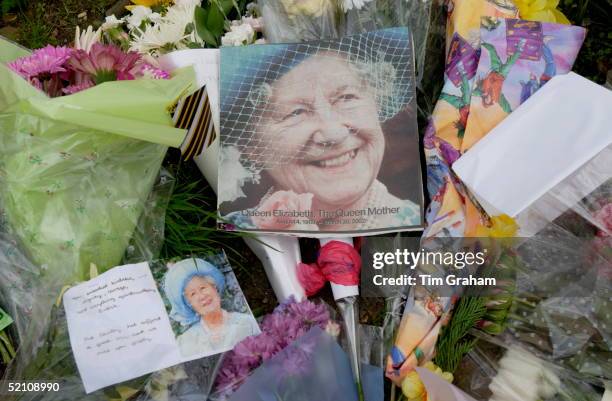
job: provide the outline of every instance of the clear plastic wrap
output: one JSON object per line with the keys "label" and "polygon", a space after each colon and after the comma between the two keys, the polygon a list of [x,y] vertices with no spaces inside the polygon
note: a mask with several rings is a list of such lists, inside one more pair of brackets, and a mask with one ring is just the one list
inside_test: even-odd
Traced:
{"label": "clear plastic wrap", "polygon": [[[506,267],[516,273],[516,281],[512,293],[512,304],[505,320],[501,322],[498,339],[503,344],[519,347],[538,357],[563,367],[585,381],[601,386],[612,379],[612,288],[612,237],[610,233],[612,218],[612,174],[597,170],[594,175],[591,162],[590,167],[582,169],[569,177],[540,199],[528,210],[530,218],[525,220],[536,233],[530,237],[516,238],[509,252],[513,255]],[[590,186],[588,195],[580,198],[586,186]],[[599,167],[610,168],[599,163]]]}
{"label": "clear plastic wrap", "polygon": [[[611,144],[582,166],[557,184],[549,191],[534,202],[516,218],[522,234],[526,236],[534,235],[546,227],[565,212],[571,209],[576,216],[583,219],[582,227],[589,224],[593,227],[587,233],[583,231],[576,234],[586,234],[594,229],[600,230],[602,235],[612,236],[612,220],[611,216],[612,202],[612,144]],[[565,224],[562,220],[556,223]]]}
{"label": "clear plastic wrap", "polygon": [[423,74],[427,42],[430,25],[430,17],[433,0],[378,0],[365,3],[361,9],[354,8],[347,12],[343,35],[350,35],[392,27],[408,27],[412,35],[414,45],[417,82],[421,81]]}
{"label": "clear plastic wrap", "polygon": [[417,83],[421,80],[423,74],[426,49],[430,24],[430,16],[433,0],[381,0],[364,2],[360,8],[354,7],[343,13],[341,1],[317,0],[260,0],[259,5],[264,21],[264,35],[267,41],[273,43],[291,43],[335,38],[369,32],[387,28],[400,27],[408,27],[412,35],[415,49],[415,59],[417,74]]}
{"label": "clear plastic wrap", "polygon": [[600,390],[588,384],[573,376],[571,372],[553,364],[548,363],[520,349],[511,347],[506,348],[499,342],[487,342],[483,341],[465,357],[461,370],[455,376],[457,386],[479,400],[502,401],[597,401],[601,400]]}
{"label": "clear plastic wrap", "polygon": [[[96,400],[121,399],[119,392],[122,388],[135,394],[147,388],[157,388],[157,395],[160,391],[170,395],[175,391],[187,392],[190,375],[181,373],[180,368],[174,368],[168,372],[162,371],[146,378],[133,381],[86,396],[73,358],[67,330],[65,313],[60,303],[63,286],[74,283],[63,281],[59,275],[46,275],[44,268],[31,262],[22,251],[18,241],[3,231],[0,235],[0,303],[14,318],[15,322],[10,328],[10,333],[19,346],[16,359],[6,368],[3,380],[31,380],[60,382],[61,392],[15,394],[13,399],[28,400]],[[124,254],[124,262],[156,259],[163,244],[165,211],[175,181],[167,171],[162,170],[152,192],[142,203],[143,212],[135,227],[132,238]],[[181,368],[188,372],[202,370],[202,366],[194,366],[190,363]],[[184,375],[181,386],[171,391],[167,387]],[[142,395],[138,400],[157,399]],[[197,394],[201,397],[203,392],[199,390]]]}
{"label": "clear plastic wrap", "polygon": [[324,0],[260,0],[258,4],[264,21],[264,36],[267,42],[274,43],[291,43],[338,38],[342,33],[340,29],[343,23],[344,15],[340,13],[334,1]]}

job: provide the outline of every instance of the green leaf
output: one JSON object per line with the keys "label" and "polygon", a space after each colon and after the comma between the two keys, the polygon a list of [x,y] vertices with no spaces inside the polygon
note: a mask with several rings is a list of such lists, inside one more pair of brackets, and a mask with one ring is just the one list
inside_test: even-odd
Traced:
{"label": "green leaf", "polygon": [[221,10],[212,3],[210,9],[208,13],[206,26],[209,31],[216,37],[214,38],[220,37],[224,32],[224,26],[225,18]]}
{"label": "green leaf", "polygon": [[239,10],[234,0],[219,0],[219,5],[224,15],[227,16],[234,7],[238,10]]}
{"label": "green leaf", "polygon": [[207,26],[209,11],[199,6],[195,10],[194,20],[195,20],[196,31],[198,35],[203,41],[209,45],[217,47],[218,43],[214,35],[210,31]]}

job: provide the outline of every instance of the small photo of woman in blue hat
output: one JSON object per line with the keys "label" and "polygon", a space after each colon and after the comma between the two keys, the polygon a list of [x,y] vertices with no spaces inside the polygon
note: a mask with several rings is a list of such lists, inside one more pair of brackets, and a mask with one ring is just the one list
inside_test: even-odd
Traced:
{"label": "small photo of woman in blue hat", "polygon": [[[171,308],[169,316],[175,323],[175,332],[181,355],[186,358],[201,357],[226,351],[232,348],[236,343],[249,336],[258,334],[260,330],[255,319],[248,309],[245,302],[233,302],[232,304],[242,304],[247,311],[232,311],[224,309],[223,300],[226,290],[228,279],[236,281],[231,270],[228,277],[212,264],[205,260],[196,258],[182,260],[169,266],[163,280],[163,292]],[[243,297],[242,293],[238,291],[232,295]]]}

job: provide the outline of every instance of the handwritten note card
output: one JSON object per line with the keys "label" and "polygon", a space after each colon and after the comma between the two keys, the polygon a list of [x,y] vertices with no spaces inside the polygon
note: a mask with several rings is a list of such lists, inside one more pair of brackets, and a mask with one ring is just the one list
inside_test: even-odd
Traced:
{"label": "handwritten note card", "polygon": [[180,363],[182,359],[161,297],[147,262],[134,265],[126,265],[115,268],[86,283],[71,288],[64,294],[64,305],[67,317],[70,339],[76,362],[87,393],[158,370]]}
{"label": "handwritten note card", "polygon": [[63,296],[72,350],[87,393],[184,362],[230,350],[241,340],[260,331],[224,253],[207,259],[191,258],[165,263],[158,261],[116,267],[93,279],[69,289]]}

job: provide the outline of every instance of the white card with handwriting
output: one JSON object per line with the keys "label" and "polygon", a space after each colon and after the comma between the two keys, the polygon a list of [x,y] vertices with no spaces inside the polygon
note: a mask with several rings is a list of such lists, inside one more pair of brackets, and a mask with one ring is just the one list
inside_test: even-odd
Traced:
{"label": "white card with handwriting", "polygon": [[154,262],[152,266],[147,262],[116,267],[87,282],[75,286],[66,291],[63,298],[72,350],[86,391],[88,393],[184,362],[230,350],[238,342],[248,336],[259,334],[259,329],[228,264],[220,266],[205,260],[191,258],[168,264]]}

